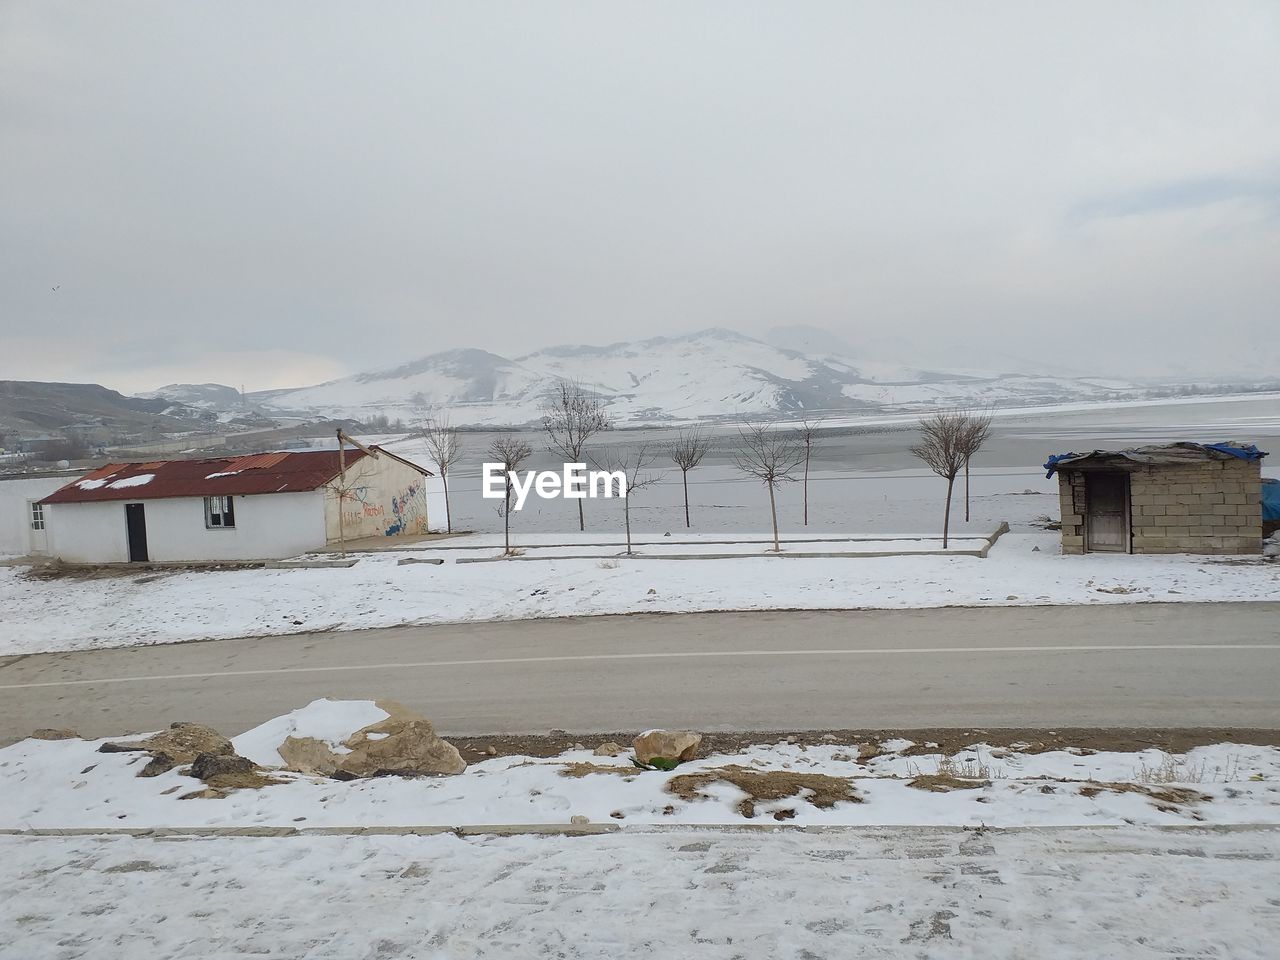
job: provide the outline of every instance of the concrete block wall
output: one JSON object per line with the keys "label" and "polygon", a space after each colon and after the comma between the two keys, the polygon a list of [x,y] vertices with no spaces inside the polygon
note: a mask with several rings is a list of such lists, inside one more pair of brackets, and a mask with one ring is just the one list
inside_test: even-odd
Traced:
{"label": "concrete block wall", "polygon": [[1211,461],[1174,467],[1144,466],[1130,474],[1130,488],[1133,519],[1133,551],[1137,553],[1260,554],[1262,535],[1260,462],[1234,459]]}
{"label": "concrete block wall", "polygon": [[[1133,553],[1260,554],[1262,537],[1260,462],[1235,459],[1180,465],[1135,465],[1129,469],[1131,506],[1132,546]],[[1068,471],[1060,474],[1060,497],[1062,509],[1062,549],[1064,553],[1084,553],[1084,517],[1087,507],[1084,471]]]}
{"label": "concrete block wall", "polygon": [[1087,497],[1084,472],[1079,471],[1061,471],[1059,475],[1060,503],[1062,523],[1061,528],[1062,552],[1068,554],[1083,554],[1085,541],[1084,534],[1084,517],[1087,506]]}

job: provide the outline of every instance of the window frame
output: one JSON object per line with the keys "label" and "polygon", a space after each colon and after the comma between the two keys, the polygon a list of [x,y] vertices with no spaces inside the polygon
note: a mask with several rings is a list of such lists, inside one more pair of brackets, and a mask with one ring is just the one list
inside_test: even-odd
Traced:
{"label": "window frame", "polygon": [[203,497],[204,505],[205,527],[210,530],[232,530],[236,529],[235,520],[235,514],[232,495],[225,496],[207,496]]}
{"label": "window frame", "polygon": [[29,522],[31,531],[42,531],[46,530],[47,520],[44,510],[44,504],[33,501],[30,503]]}

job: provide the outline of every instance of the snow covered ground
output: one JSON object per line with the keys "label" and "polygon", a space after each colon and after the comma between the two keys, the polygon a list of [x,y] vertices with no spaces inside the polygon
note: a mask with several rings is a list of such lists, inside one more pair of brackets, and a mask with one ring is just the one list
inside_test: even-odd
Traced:
{"label": "snow covered ground", "polygon": [[[647,612],[788,609],[890,609],[959,606],[1273,600],[1280,596],[1280,566],[1264,560],[1179,556],[1060,556],[1054,533],[1018,533],[1002,536],[987,558],[938,556],[815,559],[758,557],[722,560],[570,559],[501,563],[454,563],[458,551],[368,554],[350,568],[118,573],[95,578],[36,579],[22,567],[0,567],[0,655],[398,625]],[[446,563],[397,565],[401,558],[447,557]]]}
{"label": "snow covered ground", "polygon": [[1274,959],[1280,919],[1274,881],[1280,857],[1280,831],[1163,832],[1131,828],[1000,833],[911,828],[838,833],[734,833],[687,829],[595,837],[296,837],[273,839],[1,838],[0,958],[29,960],[260,956],[280,960],[391,960],[397,958],[556,957],[577,960],[626,957],[729,958],[945,957],[1125,960]]}
{"label": "snow covered ground", "polygon": [[[1176,754],[972,747],[947,756],[904,740],[859,744],[762,744],[686,762],[673,771],[639,770],[626,755],[600,758],[584,747],[549,758],[494,756],[453,777],[345,781],[278,772],[279,784],[233,791],[226,799],[178,799],[204,785],[176,769],[155,777],[136,777],[146,755],[96,752],[101,741],[25,740],[0,752],[0,922],[0,959],[265,956],[338,960],[408,957],[763,957],[1204,958],[1270,958],[1280,927],[1274,879],[1280,858],[1280,748],[1221,742]],[[234,738],[236,751],[264,765],[280,762],[274,747],[290,734],[334,741],[387,715],[371,701],[319,701]],[[574,816],[609,825],[617,832],[587,836],[411,835],[395,827],[570,823]],[[229,837],[217,828],[286,827],[287,836]],[[129,836],[118,830],[195,827],[194,833]],[[103,831],[34,836],[27,830]]]}
{"label": "snow covered ground", "polygon": [[[176,768],[153,778],[135,776],[150,758],[143,753],[98,753],[102,741],[27,739],[0,751],[0,829],[279,826],[297,828],[370,826],[461,826],[481,824],[568,824],[573,816],[619,826],[772,823],[841,826],[921,825],[978,827],[1233,824],[1280,824],[1280,748],[1228,743],[1191,748],[1186,754],[1097,752],[1079,749],[1032,753],[978,744],[948,756],[904,740],[862,744],[764,744],[686,762],[672,772],[637,769],[629,755],[593,756],[594,742],[547,759],[507,755],[473,763],[461,775],[423,779],[377,778],[344,782],[282,771],[280,785],[238,790],[221,799],[182,798],[205,785]],[[284,765],[275,748],[289,735],[335,742],[387,716],[369,701],[319,701],[239,735],[232,741],[238,753],[269,769]],[[804,775],[782,790],[770,777]]]}

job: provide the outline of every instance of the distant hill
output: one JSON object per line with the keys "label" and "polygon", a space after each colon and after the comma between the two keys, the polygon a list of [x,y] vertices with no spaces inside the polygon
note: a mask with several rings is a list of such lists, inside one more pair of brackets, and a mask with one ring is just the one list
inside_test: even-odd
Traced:
{"label": "distant hill", "polygon": [[52,383],[29,381],[0,381],[0,431],[17,436],[62,435],[71,428],[94,442],[107,442],[117,436],[140,434],[150,431],[175,432],[199,429],[212,415],[167,398],[144,398],[127,396],[98,384]]}
{"label": "distant hill", "polygon": [[[618,424],[636,424],[749,416],[913,410],[956,404],[1033,404],[1142,395],[1139,387],[1122,381],[1028,375],[999,372],[926,370],[904,365],[862,361],[824,351],[847,345],[833,338],[811,344],[825,352],[811,354],[714,327],[684,336],[662,337],[597,346],[563,344],[511,359],[478,349],[451,350],[383,370],[359,374],[311,387],[248,395],[249,402],[266,413],[365,420],[378,415],[413,423],[436,411],[446,411],[455,424],[521,425],[536,422],[544,395],[560,377],[579,381],[602,397]],[[797,328],[785,332],[791,342],[812,332]]]}

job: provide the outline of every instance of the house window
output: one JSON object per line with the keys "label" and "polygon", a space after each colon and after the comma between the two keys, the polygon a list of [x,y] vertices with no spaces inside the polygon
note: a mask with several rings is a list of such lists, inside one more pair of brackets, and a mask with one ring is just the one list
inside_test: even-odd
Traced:
{"label": "house window", "polygon": [[206,527],[212,529],[218,529],[235,528],[235,523],[233,505],[233,498],[229,496],[223,497],[204,497],[206,520]]}
{"label": "house window", "polygon": [[45,529],[45,518],[43,504],[39,503],[31,503],[31,530],[40,531]]}

